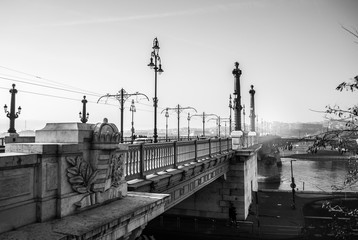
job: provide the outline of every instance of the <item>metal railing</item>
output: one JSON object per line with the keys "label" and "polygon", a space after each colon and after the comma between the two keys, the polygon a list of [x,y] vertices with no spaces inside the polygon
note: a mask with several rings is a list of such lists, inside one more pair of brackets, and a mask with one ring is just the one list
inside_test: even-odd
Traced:
{"label": "metal railing", "polygon": [[202,159],[208,158],[221,153],[230,151],[232,149],[231,138],[227,138],[223,139],[219,138],[217,139],[209,139],[189,141],[172,142],[148,144],[129,145],[129,148],[126,155],[126,180],[139,179],[145,179],[148,175],[169,169],[179,168],[177,167],[183,165]]}

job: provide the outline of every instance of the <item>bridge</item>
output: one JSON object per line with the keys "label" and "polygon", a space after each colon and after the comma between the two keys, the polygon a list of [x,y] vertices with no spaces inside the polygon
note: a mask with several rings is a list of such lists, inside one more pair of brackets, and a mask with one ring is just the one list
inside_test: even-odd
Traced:
{"label": "bridge", "polygon": [[0,153],[0,239],[37,239],[38,235],[46,239],[135,239],[142,231],[148,222],[164,212],[186,215],[227,219],[230,203],[235,206],[238,219],[245,220],[252,197],[252,192],[257,190],[257,178],[256,154],[259,148],[254,138],[248,139],[251,144],[243,144],[243,138],[216,138],[187,141],[132,145],[128,144],[120,144],[120,133],[115,125],[105,121],[97,124],[73,123],[55,123],[47,124],[44,129],[36,131],[35,142],[23,142],[20,137],[14,136],[5,147],[5,153]]}

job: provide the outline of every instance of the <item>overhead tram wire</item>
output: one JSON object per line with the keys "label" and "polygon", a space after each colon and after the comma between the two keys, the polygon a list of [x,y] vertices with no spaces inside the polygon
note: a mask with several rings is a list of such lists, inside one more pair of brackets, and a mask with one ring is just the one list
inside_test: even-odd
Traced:
{"label": "overhead tram wire", "polygon": [[[0,65],[0,68],[6,69],[10,71],[16,72],[22,74],[38,79],[44,80],[50,82],[52,82],[54,85],[61,86],[68,88],[70,88],[80,90],[85,92],[89,92],[80,88],[74,87],[70,85],[65,84],[57,82],[47,78],[45,78],[32,74],[17,70],[3,66]],[[96,93],[90,92],[92,93],[90,94],[98,94]],[[30,80],[32,81],[34,80],[32,79]],[[27,79],[29,80],[31,79]]]}
{"label": "overhead tram wire", "polygon": [[75,89],[84,92],[88,92],[90,94],[97,94],[97,93],[86,91],[86,90],[74,87],[66,87],[68,86],[64,84],[60,84],[44,83],[44,81],[39,81],[35,79],[27,78],[11,75],[0,73],[0,77],[15,79],[21,81],[25,80],[26,81],[30,82],[34,82],[38,84],[42,84],[51,87],[61,87],[67,89]]}
{"label": "overhead tram wire", "polygon": [[11,78],[1,77],[0,75],[0,79],[3,79],[9,81],[13,81],[22,83],[37,86],[47,88],[58,90],[65,91],[69,92],[74,93],[84,94],[97,97],[101,95],[99,94],[94,94],[86,92],[80,91],[71,90],[57,87],[53,87],[41,84],[33,83],[32,83],[25,81]]}
{"label": "overhead tram wire", "polygon": [[[41,93],[34,92],[23,90],[21,90],[21,93],[25,93],[37,95],[42,96],[51,97],[61,99],[76,101],[79,101],[79,99],[66,97],[54,95]],[[0,87],[0,89],[3,89],[8,91],[10,89],[5,87]],[[111,104],[107,104],[105,105],[113,106],[117,107],[117,105]],[[96,103],[96,102],[88,100],[88,102],[92,103]]]}
{"label": "overhead tram wire", "polygon": [[[35,78],[35,79],[31,79],[17,76],[13,76],[1,73],[0,74],[1,75],[10,76],[8,77],[4,77],[0,76],[0,79],[3,79],[9,81],[13,81],[27,84],[42,87],[69,92],[76,93],[84,94],[97,97],[102,96],[102,94],[91,92],[78,88],[68,85],[64,84],[45,78],[18,70],[3,66],[0,65],[0,69],[1,68],[18,73],[29,76]],[[54,95],[31,92],[27,91],[27,92],[28,93],[32,94],[45,96],[50,97],[61,98],[69,100],[73,100],[78,101],[78,99],[62,97]],[[44,80],[50,82],[55,86],[51,86],[39,83],[33,83],[27,81],[31,81],[41,82],[36,79],[39,79]],[[138,101],[137,103],[145,106],[152,107],[152,105],[144,103],[142,103]],[[149,112],[154,112],[153,110],[141,109],[137,109],[139,110]],[[71,90],[66,88],[78,89],[79,91]],[[158,106],[158,109],[164,110],[165,108]],[[54,87],[57,85],[58,86],[63,86],[67,88],[59,87]],[[118,105],[110,104],[106,105],[116,106]],[[15,78],[25,79],[24,80],[20,80]],[[0,87],[1,88],[7,90],[9,89]],[[96,102],[89,101],[89,102],[94,103]],[[26,91],[23,91],[21,92],[26,92]]]}
{"label": "overhead tram wire", "polygon": [[[0,75],[0,79],[3,79],[9,81],[13,81],[27,84],[37,86],[54,89],[57,90],[65,91],[69,92],[76,93],[84,94],[97,97],[102,95],[100,94],[92,94],[92,93],[76,91],[62,88],[54,87],[41,84],[26,82],[28,81],[24,81],[13,78],[1,77]],[[139,102],[137,103],[146,106],[151,107],[151,105],[149,104]],[[143,109],[139,109],[137,110],[142,110],[148,112],[154,112],[152,111]],[[163,109],[165,109],[161,107],[159,107],[157,108]],[[25,80],[29,80],[31,79],[27,79]],[[38,93],[33,93],[36,94]],[[56,95],[55,97],[57,97]],[[114,104],[113,106],[115,106]]]}
{"label": "overhead tram wire", "polygon": [[[61,99],[75,101],[79,101],[79,99],[66,97],[53,95],[49,94],[46,94],[34,92],[21,90],[22,93],[32,94],[41,96],[50,97]],[[92,101],[88,100],[89,103],[101,104],[106,105],[113,107],[118,107],[118,105],[117,104],[99,103],[95,102],[97,101]],[[138,110],[148,112],[154,112],[153,110],[149,110],[145,109],[137,108]],[[5,87],[0,87],[0,89],[2,89],[7,91],[10,89]]]}

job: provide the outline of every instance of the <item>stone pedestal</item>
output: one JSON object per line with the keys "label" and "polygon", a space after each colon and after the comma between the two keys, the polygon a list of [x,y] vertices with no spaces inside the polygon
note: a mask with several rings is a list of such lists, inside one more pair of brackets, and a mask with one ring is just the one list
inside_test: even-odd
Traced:
{"label": "stone pedestal", "polygon": [[232,141],[232,148],[233,150],[237,150],[243,148],[244,144],[244,135],[242,131],[234,131],[231,133]]}
{"label": "stone pedestal", "polygon": [[47,123],[44,128],[35,132],[35,142],[38,143],[82,143],[91,141],[92,139],[94,124],[74,123]]}

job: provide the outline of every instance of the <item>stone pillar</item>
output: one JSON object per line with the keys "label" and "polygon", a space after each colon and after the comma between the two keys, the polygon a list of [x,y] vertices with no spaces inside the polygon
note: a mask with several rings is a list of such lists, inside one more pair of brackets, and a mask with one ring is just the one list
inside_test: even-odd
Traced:
{"label": "stone pillar", "polygon": [[232,72],[235,78],[234,93],[234,113],[235,129],[236,130],[231,133],[232,139],[232,146],[233,150],[240,149],[244,146],[244,136],[243,132],[241,128],[241,112],[242,108],[241,103],[240,82],[240,78],[242,73],[241,69],[239,69],[239,63],[235,61],[235,68]]}
{"label": "stone pillar", "polygon": [[249,92],[251,96],[250,107],[250,130],[251,132],[255,132],[255,104],[254,100],[255,90],[253,89],[254,87],[255,86],[251,85],[251,90]]}
{"label": "stone pillar", "polygon": [[255,144],[256,142],[256,135],[257,135],[255,131],[255,104],[254,100],[255,90],[253,89],[254,87],[255,86],[251,85],[251,89],[249,92],[251,96],[250,105],[250,131],[248,134],[248,138],[249,144],[250,146]]}
{"label": "stone pillar", "polygon": [[241,131],[241,112],[242,108],[241,103],[240,82],[240,78],[242,73],[241,69],[237,68],[239,67],[239,63],[237,62],[235,62],[235,68],[232,72],[235,78],[234,93],[234,105],[235,125],[235,131]]}
{"label": "stone pillar", "polygon": [[236,151],[235,155],[230,161],[229,170],[227,174],[227,178],[223,185],[223,197],[222,195],[223,202],[220,204],[227,207],[227,213],[231,202],[231,204],[235,207],[237,215],[237,220],[244,220],[248,217],[249,207],[253,200],[253,192],[257,191],[258,187],[257,180],[257,152],[261,147],[256,147],[258,148],[244,149]]}

